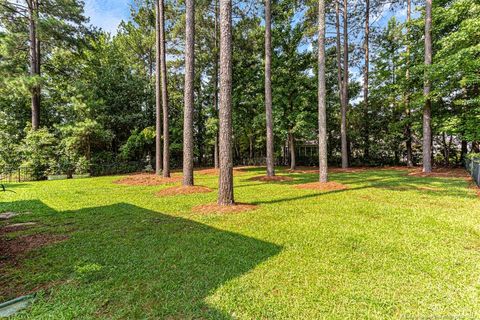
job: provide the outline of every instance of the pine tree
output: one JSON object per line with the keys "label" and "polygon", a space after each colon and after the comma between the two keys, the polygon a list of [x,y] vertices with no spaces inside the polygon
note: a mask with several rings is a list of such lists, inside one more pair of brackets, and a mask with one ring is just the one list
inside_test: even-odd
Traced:
{"label": "pine tree", "polygon": [[325,0],[319,0],[318,7],[318,16],[319,14],[318,23],[318,126],[319,132],[318,136],[319,144],[319,181],[323,183],[328,182],[327,145],[327,134],[326,111],[326,86],[325,71],[326,67],[325,58]]}
{"label": "pine tree", "polygon": [[231,0],[220,0],[220,58],[219,115],[219,167],[220,165],[218,205],[230,205],[234,204],[233,184],[233,165],[232,142],[232,47],[232,5]]}
{"label": "pine tree", "polygon": [[195,13],[194,0],[186,0],[186,34],[185,57],[185,84],[184,88],[185,92],[184,97],[184,120],[183,135],[184,139],[183,148],[183,186],[194,186],[193,167],[193,121],[194,99],[194,45],[195,41],[194,37],[195,29],[195,22],[194,17]]}
{"label": "pine tree", "polygon": [[431,108],[430,89],[429,68],[432,63],[432,0],[426,0],[425,7],[425,59],[424,63],[426,69],[425,73],[424,92],[424,96],[425,100],[423,114],[423,172],[428,173],[432,172],[432,142],[431,119]]}
{"label": "pine tree", "polygon": [[265,0],[265,98],[266,120],[266,153],[267,176],[272,178],[275,174],[274,169],[274,147],[273,124],[272,97],[271,78],[271,61],[272,57],[271,38],[272,40],[271,31],[271,0]]}

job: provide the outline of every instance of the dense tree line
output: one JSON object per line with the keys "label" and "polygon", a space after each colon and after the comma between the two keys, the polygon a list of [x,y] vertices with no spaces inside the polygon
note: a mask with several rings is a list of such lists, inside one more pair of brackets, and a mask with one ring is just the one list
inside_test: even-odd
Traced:
{"label": "dense tree line", "polygon": [[[480,70],[480,5],[474,0],[439,0],[422,2],[373,0],[353,3],[348,1],[300,2],[285,0],[231,3],[223,0],[174,2],[170,1],[136,0],[132,6],[130,20],[122,23],[114,36],[89,26],[82,10],[83,2],[74,0],[34,0],[16,1],[0,0],[0,167],[33,166],[40,177],[45,171],[86,170],[90,164],[152,159],[159,173],[169,177],[169,166],[184,168],[184,185],[193,185],[192,165],[214,165],[225,169],[221,186],[226,202],[230,201],[232,164],[266,163],[268,175],[274,176],[273,164],[287,163],[291,166],[327,162],[345,167],[351,165],[422,164],[427,172],[434,165],[458,165],[471,152],[479,152],[480,126],[479,74]],[[321,11],[325,10],[325,26],[323,30]],[[308,147],[308,156],[301,152]]]}

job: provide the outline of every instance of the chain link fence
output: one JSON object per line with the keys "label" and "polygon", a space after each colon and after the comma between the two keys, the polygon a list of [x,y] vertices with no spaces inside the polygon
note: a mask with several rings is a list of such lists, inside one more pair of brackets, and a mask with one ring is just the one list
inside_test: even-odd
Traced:
{"label": "chain link fence", "polygon": [[478,186],[480,186],[480,158],[476,158],[472,159],[466,159],[465,166],[466,164],[466,169],[470,174],[477,185]]}

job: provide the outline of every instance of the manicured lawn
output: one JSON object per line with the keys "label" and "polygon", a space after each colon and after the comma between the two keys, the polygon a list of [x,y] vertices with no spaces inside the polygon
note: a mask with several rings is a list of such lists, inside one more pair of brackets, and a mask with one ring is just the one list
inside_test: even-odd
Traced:
{"label": "manicured lawn", "polygon": [[[31,228],[3,234],[7,239],[40,233],[67,235],[68,239],[30,251],[25,258],[0,269],[0,302],[34,289],[40,292],[32,307],[17,316],[21,318],[49,317],[53,319],[90,318],[243,319],[371,319],[433,317],[480,317],[480,199],[463,178],[427,178],[408,176],[405,171],[372,170],[354,173],[334,173],[330,179],[348,186],[348,190],[316,191],[297,189],[294,185],[316,180],[316,174],[289,174],[295,180],[284,182],[249,181],[250,177],[263,174],[262,169],[252,169],[235,177],[235,194],[238,202],[258,204],[256,211],[224,215],[213,214],[201,215],[191,211],[191,207],[215,201],[217,192],[165,197],[155,197],[155,192],[168,186],[125,186],[112,183],[120,177],[28,183],[9,185],[10,192],[0,192],[0,211],[28,212],[7,221],[13,223],[32,221],[38,223]],[[196,183],[216,189],[217,176],[196,174]]]}

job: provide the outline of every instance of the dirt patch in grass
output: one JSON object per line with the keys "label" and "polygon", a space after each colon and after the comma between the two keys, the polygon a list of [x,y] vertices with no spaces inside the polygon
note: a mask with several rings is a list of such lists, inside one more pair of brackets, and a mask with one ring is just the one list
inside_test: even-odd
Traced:
{"label": "dirt patch in grass", "polygon": [[293,178],[286,176],[257,176],[247,179],[250,181],[274,182],[278,182],[293,181]]}
{"label": "dirt patch in grass", "polygon": [[424,173],[421,168],[416,168],[410,172],[408,176],[423,177],[429,177],[452,178],[457,178],[470,179],[470,177],[465,169],[461,168],[436,168],[430,173]]}
{"label": "dirt patch in grass", "polygon": [[139,173],[137,174],[133,174],[120,179],[114,182],[117,184],[123,185],[138,186],[151,186],[167,184],[174,183],[180,181],[181,177],[177,176],[166,178],[159,176],[155,174],[143,173]]}
{"label": "dirt patch in grass", "polygon": [[345,190],[349,188],[345,185],[337,182],[329,182],[325,183],[315,182],[311,182],[313,183],[300,184],[295,186],[296,188],[301,189],[309,190],[326,191],[327,191]]}
{"label": "dirt patch in grass", "polygon": [[37,234],[18,237],[13,239],[4,239],[0,240],[2,243],[2,253],[6,253],[8,257],[9,256],[15,256],[22,255],[31,251],[37,248],[64,241],[68,239],[67,235],[38,234]]}
{"label": "dirt patch in grass", "polygon": [[213,189],[203,186],[177,186],[173,187],[167,188],[156,193],[157,196],[168,196],[181,195],[185,195],[203,193],[208,193],[213,191]]}
{"label": "dirt patch in grass", "polygon": [[232,214],[244,212],[251,211],[255,210],[258,206],[251,204],[238,203],[231,205],[219,205],[216,203],[209,204],[196,206],[192,208],[192,212],[199,214]]}

